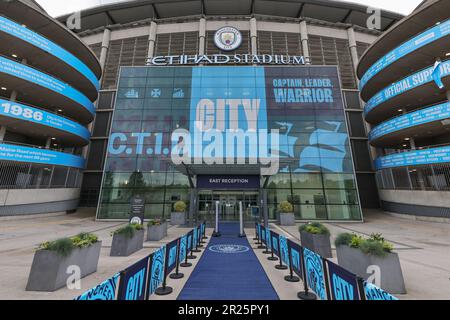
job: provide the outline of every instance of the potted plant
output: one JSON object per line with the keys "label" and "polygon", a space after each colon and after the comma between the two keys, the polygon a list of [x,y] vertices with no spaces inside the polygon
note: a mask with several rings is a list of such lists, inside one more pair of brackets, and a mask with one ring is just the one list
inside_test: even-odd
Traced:
{"label": "potted plant", "polygon": [[332,256],[330,237],[330,233],[327,227],[322,224],[318,222],[310,222],[305,224],[304,224],[299,227],[300,237],[302,246],[307,248],[315,252],[325,258],[331,258]]}
{"label": "potted plant", "polygon": [[26,288],[27,291],[54,291],[66,285],[67,280],[73,273],[69,267],[75,266],[79,267],[80,275],[82,278],[94,272],[96,272],[101,248],[101,243],[96,235],[89,233],[81,233],[73,237],[44,242],[40,244],[35,253],[32,264]]}
{"label": "potted plant", "polygon": [[185,202],[183,201],[176,201],[174,205],[174,210],[171,214],[170,224],[173,225],[185,225],[186,223],[186,210],[187,206]]}
{"label": "potted plant", "polygon": [[163,220],[159,218],[155,218],[148,221],[147,226],[147,241],[158,241],[162,239],[166,236],[167,233],[167,229],[166,225]]}
{"label": "potted plant", "polygon": [[137,251],[143,248],[144,234],[144,228],[141,224],[135,223],[131,223],[133,224],[128,224],[116,230],[112,234],[113,238],[111,247],[110,256],[128,256]]}
{"label": "potted plant", "polygon": [[380,287],[390,293],[397,294],[402,294],[406,293],[404,281],[398,254],[393,252],[393,245],[386,241],[381,234],[373,234],[368,238],[364,238],[355,234],[343,233],[338,235],[335,241],[338,263],[342,267],[367,280],[371,276],[379,274]]}
{"label": "potted plant", "polygon": [[279,205],[279,221],[280,225],[285,226],[291,226],[295,225],[295,217],[293,211],[293,205],[288,201],[282,201]]}

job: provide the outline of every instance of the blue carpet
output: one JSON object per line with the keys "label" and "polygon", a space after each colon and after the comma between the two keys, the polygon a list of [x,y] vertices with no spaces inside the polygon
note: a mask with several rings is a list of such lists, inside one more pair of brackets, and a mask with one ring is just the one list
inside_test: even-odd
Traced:
{"label": "blue carpet", "polygon": [[[278,296],[275,291],[251,247],[246,238],[238,238],[239,228],[239,223],[220,223],[219,230],[222,236],[217,238],[211,237],[208,246],[196,266],[177,299],[180,300],[279,300]],[[227,253],[210,251],[210,247],[223,244],[230,245],[238,245],[248,247],[248,251],[236,253]]]}

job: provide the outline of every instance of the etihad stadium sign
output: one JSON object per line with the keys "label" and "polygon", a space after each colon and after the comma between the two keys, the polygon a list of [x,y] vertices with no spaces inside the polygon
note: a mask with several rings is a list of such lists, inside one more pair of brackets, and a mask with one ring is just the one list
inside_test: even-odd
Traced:
{"label": "etihad stadium sign", "polygon": [[220,54],[214,54],[212,55],[181,55],[157,56],[146,59],[146,65],[151,66],[183,65],[195,65],[206,64],[210,65],[241,64],[274,65],[303,65],[310,64],[309,58],[302,56],[274,55],[270,55],[266,54],[262,55],[244,54],[236,54],[232,55]]}

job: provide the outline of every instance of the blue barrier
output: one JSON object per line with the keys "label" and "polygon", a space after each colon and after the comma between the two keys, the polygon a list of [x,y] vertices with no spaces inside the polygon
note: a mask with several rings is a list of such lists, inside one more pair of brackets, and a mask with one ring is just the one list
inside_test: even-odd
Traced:
{"label": "blue barrier", "polygon": [[34,163],[72,167],[84,169],[85,165],[85,159],[81,157],[66,153],[43,149],[0,143],[0,160]]}
{"label": "blue barrier", "polygon": [[[177,269],[180,264],[190,251],[188,247],[188,236],[190,233],[192,239],[193,229],[186,234],[161,247],[150,255],[142,259],[94,287],[88,290],[73,300],[146,300],[160,288],[166,289],[165,282],[166,278],[173,270]],[[200,231],[197,233],[199,241],[206,232],[206,224],[204,223],[195,228]]]}
{"label": "blue barrier", "polygon": [[10,75],[17,78],[25,80],[50,90],[66,97],[70,99],[86,109],[93,115],[95,112],[95,108],[93,103],[83,94],[77,90],[63,82],[38,70],[14,61],[0,56],[0,72]]}
{"label": "blue barrier", "polygon": [[87,79],[93,84],[97,91],[99,90],[99,81],[92,71],[81,61],[72,54],[58,45],[49,40],[37,33],[25,27],[2,16],[0,16],[0,31],[1,31],[27,42],[40,49],[54,56],[69,65],[74,69],[77,70]]}
{"label": "blue barrier", "polygon": [[90,133],[88,129],[78,123],[58,115],[19,103],[3,99],[0,98],[0,116],[18,119],[39,124],[63,131],[69,132],[75,135],[82,137],[84,140],[89,141]]}
{"label": "blue barrier", "polygon": [[[313,291],[321,300],[399,300],[396,297],[361,278],[329,260],[322,257],[318,254],[280,235],[273,231],[268,230],[260,224],[255,229],[271,233],[271,238],[276,240],[278,247],[273,246],[273,252],[277,252],[280,259],[286,263],[289,267],[290,275],[285,277],[285,281],[295,282],[299,280],[292,281],[294,272],[303,281],[304,291],[297,295],[302,298],[312,299],[311,294],[309,290]],[[287,253],[288,257],[284,257]]]}
{"label": "blue barrier", "polygon": [[364,88],[368,81],[374,77],[374,76],[393,63],[405,56],[421,48],[446,36],[450,33],[450,20],[447,20],[423,32],[402,44],[385,55],[373,64],[366,72],[361,79],[360,84],[360,92]]}

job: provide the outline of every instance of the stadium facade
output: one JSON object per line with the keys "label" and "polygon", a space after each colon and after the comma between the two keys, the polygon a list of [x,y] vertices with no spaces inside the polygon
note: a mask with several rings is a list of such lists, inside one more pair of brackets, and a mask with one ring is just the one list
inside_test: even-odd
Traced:
{"label": "stadium facade", "polygon": [[361,58],[357,71],[360,80],[361,98],[365,101],[364,116],[370,127],[369,140],[375,162],[376,176],[382,208],[387,211],[416,216],[450,218],[450,201],[449,197],[450,179],[449,167],[450,155],[450,113],[450,1],[429,0],[422,3],[411,15],[407,16],[376,40]]}

